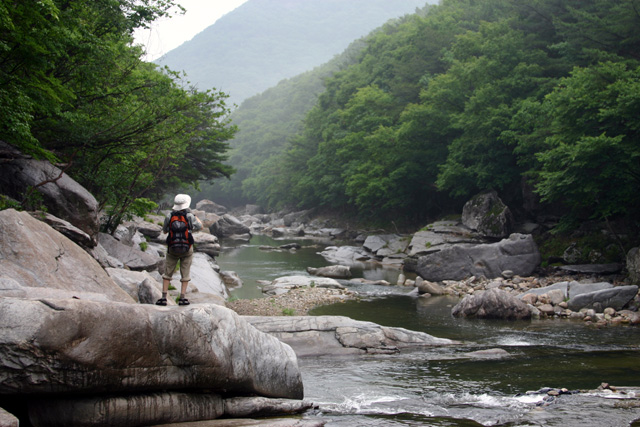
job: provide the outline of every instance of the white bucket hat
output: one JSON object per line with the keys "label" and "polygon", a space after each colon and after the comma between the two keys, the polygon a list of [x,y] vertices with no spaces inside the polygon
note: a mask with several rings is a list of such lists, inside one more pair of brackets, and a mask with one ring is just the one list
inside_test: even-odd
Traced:
{"label": "white bucket hat", "polygon": [[181,210],[189,208],[191,202],[191,198],[189,195],[183,194],[179,194],[175,196],[174,203],[172,210],[177,211],[177,210]]}

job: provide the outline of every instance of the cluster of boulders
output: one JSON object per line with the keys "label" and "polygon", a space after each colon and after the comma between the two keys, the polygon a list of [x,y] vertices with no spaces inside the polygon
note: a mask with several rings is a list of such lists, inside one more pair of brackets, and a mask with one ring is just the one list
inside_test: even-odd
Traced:
{"label": "cluster of boulders", "polygon": [[[341,283],[354,282],[349,277],[349,267],[374,263],[402,268],[397,285],[414,286],[420,296],[453,295],[463,299],[452,311],[453,316],[513,319],[522,319],[534,317],[560,317],[578,319],[597,324],[640,324],[640,295],[638,291],[640,252],[637,248],[629,251],[626,268],[628,273],[624,281],[620,280],[623,265],[611,264],[568,265],[558,268],[557,273],[546,278],[531,276],[539,268],[541,260],[538,248],[530,232],[537,227],[533,224],[521,224],[517,232],[511,213],[492,191],[478,196],[466,203],[461,220],[438,221],[409,236],[395,234],[369,235],[362,238],[362,246],[329,246],[321,253],[333,266],[321,269],[308,269],[311,274],[342,279]],[[416,280],[405,278],[411,272],[416,274]],[[382,280],[371,284],[393,285]]]}
{"label": "cluster of boulders", "polygon": [[188,307],[161,307],[153,304],[161,295],[160,273],[163,267],[162,216],[122,224],[113,234],[100,233],[98,205],[92,195],[52,164],[25,157],[5,144],[0,144],[0,155],[3,165],[0,178],[2,196],[20,199],[29,191],[37,191],[48,212],[21,212],[11,209],[0,211],[0,391],[2,425],[111,425],[138,426],[257,415],[277,415],[303,412],[313,404],[303,400],[303,386],[295,352],[280,340],[261,332],[224,305],[229,293],[213,259],[220,249],[216,235],[197,232],[195,257],[189,294],[194,304]]}
{"label": "cluster of boulders", "polygon": [[[221,238],[247,239],[257,229],[270,227],[268,218],[250,209],[241,220],[209,200],[200,201],[193,211],[205,225],[204,232],[194,233],[196,250],[188,293],[192,306],[178,308],[171,298],[167,307],[153,305],[160,296],[164,256],[163,213],[125,222],[112,233],[101,233],[97,200],[92,195],[52,164],[29,158],[0,142],[0,157],[4,165],[0,173],[0,191],[4,197],[21,199],[27,191],[39,191],[46,211],[22,212],[11,209],[0,210],[0,371],[0,425],[19,425],[14,413],[29,425],[110,425],[139,426],[234,417],[271,416],[304,412],[314,404],[303,400],[303,386],[296,359],[302,354],[352,354],[396,352],[407,347],[449,345],[455,342],[405,330],[335,318],[314,319],[305,317],[244,318],[226,307],[229,286],[241,286],[241,280],[231,272],[220,271],[213,258],[219,254]],[[305,232],[333,239],[341,231],[313,225]],[[294,280],[283,279],[271,285],[274,290],[299,286]],[[307,286],[323,286],[342,292],[341,287],[315,279]],[[315,335],[322,341],[313,352],[306,340]],[[316,421],[296,420],[296,425],[322,425]],[[169,290],[173,298],[178,290]]]}

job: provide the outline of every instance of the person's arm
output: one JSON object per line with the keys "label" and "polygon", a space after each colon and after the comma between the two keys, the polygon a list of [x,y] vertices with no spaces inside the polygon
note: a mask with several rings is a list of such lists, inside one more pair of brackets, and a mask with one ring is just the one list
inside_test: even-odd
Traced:
{"label": "person's arm", "polygon": [[164,220],[163,227],[163,232],[168,234],[169,230],[170,216],[166,216]]}
{"label": "person's arm", "polygon": [[192,229],[194,231],[198,231],[202,229],[203,227],[203,225],[199,218],[195,215],[191,213],[190,213]]}

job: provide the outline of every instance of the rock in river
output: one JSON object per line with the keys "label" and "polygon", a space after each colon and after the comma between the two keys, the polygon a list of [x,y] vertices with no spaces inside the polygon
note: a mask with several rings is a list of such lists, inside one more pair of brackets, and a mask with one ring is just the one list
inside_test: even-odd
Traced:
{"label": "rock in river", "polygon": [[504,291],[497,288],[477,292],[472,295],[467,296],[452,309],[452,315],[458,317],[471,317],[501,319],[527,319],[531,317],[531,311],[528,305],[518,298]]}
{"label": "rock in river", "polygon": [[437,252],[425,255],[417,259],[416,272],[424,279],[435,282],[446,280],[461,280],[473,276],[483,276],[489,278],[500,277],[503,271],[510,270],[516,275],[527,276],[531,274],[539,264],[541,259],[537,246],[531,235],[513,234],[508,238],[496,243],[475,245],[471,244],[464,244],[454,245]]}

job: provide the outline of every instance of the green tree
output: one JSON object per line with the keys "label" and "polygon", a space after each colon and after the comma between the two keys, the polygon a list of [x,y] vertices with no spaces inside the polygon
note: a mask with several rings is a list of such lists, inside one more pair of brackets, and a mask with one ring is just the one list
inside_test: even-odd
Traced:
{"label": "green tree", "polygon": [[0,137],[28,153],[66,164],[65,171],[94,193],[102,207],[109,209],[111,229],[130,212],[138,210],[148,196],[157,196],[180,186],[230,175],[233,169],[224,164],[227,142],[236,130],[229,122],[224,93],[199,92],[189,87],[180,74],[140,61],[141,49],[132,45],[132,33],[135,28],[144,27],[158,17],[167,16],[175,6],[172,0],[48,0],[14,3],[7,0],[0,0],[0,109],[5,119],[0,126]]}
{"label": "green tree", "polygon": [[551,135],[545,139],[547,149],[536,155],[541,164],[537,189],[545,201],[562,201],[572,210],[570,220],[587,216],[598,219],[605,219],[621,215],[637,217],[640,212],[640,203],[637,196],[640,190],[640,94],[640,68],[637,64],[633,66],[622,63],[607,62],[586,68],[578,68],[572,72],[571,76],[562,80],[561,85],[545,99],[544,108],[549,118]]}

